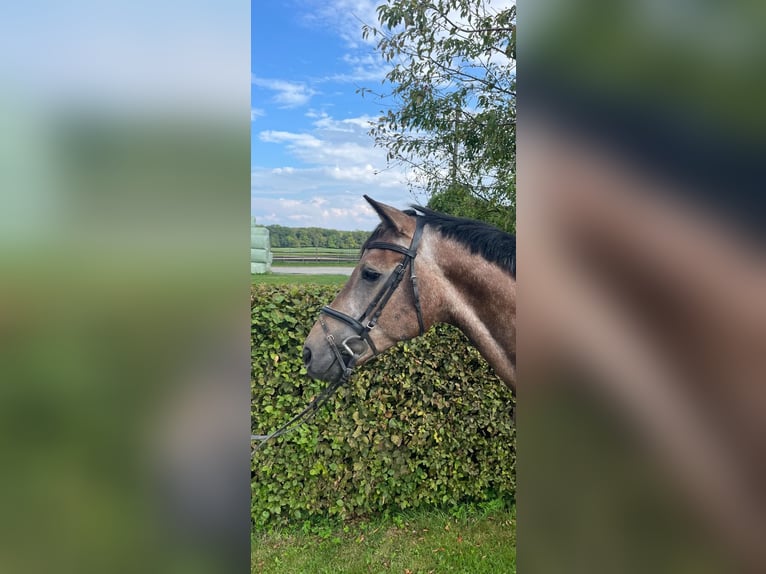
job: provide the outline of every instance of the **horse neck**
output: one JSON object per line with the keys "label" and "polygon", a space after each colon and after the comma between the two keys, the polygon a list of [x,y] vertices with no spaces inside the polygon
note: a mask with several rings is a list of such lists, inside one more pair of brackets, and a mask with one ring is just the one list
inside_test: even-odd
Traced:
{"label": "horse neck", "polygon": [[515,386],[515,340],[516,290],[515,281],[509,273],[478,255],[472,254],[467,247],[455,241],[441,238],[439,241],[430,241],[430,251],[438,270],[434,275],[442,296],[438,302],[439,311],[435,314],[438,321],[453,324],[466,334],[474,345],[494,369],[498,376],[510,385]]}

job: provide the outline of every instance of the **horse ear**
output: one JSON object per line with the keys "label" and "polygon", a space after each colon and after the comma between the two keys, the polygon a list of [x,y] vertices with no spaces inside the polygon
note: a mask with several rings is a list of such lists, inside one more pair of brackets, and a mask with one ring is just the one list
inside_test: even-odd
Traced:
{"label": "horse ear", "polygon": [[379,216],[382,221],[402,235],[406,235],[406,229],[408,229],[409,216],[403,212],[393,207],[381,203],[374,200],[368,196],[363,196],[366,200],[373,208]]}

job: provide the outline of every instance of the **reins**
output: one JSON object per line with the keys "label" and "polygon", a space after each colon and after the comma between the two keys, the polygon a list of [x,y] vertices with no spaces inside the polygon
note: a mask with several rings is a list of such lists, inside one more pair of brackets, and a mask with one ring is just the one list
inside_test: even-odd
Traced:
{"label": "reins", "polygon": [[[261,441],[251,452],[254,453],[270,440],[283,435],[311,419],[322,405],[342,386],[348,381],[361,354],[356,353],[348,346],[350,341],[356,339],[363,341],[367,344],[374,357],[379,354],[369,334],[372,329],[376,326],[384,308],[402,280],[408,266],[410,270],[410,280],[413,288],[414,302],[419,328],[419,335],[425,334],[425,330],[414,263],[424,226],[424,219],[417,216],[415,230],[409,248],[394,243],[375,241],[369,243],[366,249],[382,249],[402,253],[403,257],[389,278],[358,319],[327,306],[321,308],[319,322],[325,334],[325,338],[344,374],[336,381],[331,383],[300,412],[269,435],[251,435],[251,441]],[[323,319],[322,314],[328,315],[349,325],[356,334],[345,339],[338,345]],[[344,352],[351,357],[347,363],[343,358]]]}
{"label": "reins", "polygon": [[302,424],[311,420],[319,409],[335,392],[339,388],[345,384],[349,379],[357,358],[353,356],[347,365],[343,360],[342,356],[335,343],[333,335],[328,330],[324,321],[320,316],[319,320],[329,344],[336,356],[336,359],[344,370],[343,374],[339,380],[330,384],[318,395],[300,412],[273,432],[267,435],[251,435],[251,441],[260,441],[259,445],[252,450],[253,454],[262,447],[270,440],[278,437],[289,432]]}

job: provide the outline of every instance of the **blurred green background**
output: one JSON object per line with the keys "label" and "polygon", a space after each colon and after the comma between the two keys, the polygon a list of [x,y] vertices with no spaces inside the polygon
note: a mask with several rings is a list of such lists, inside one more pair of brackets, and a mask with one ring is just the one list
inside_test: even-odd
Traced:
{"label": "blurred green background", "polygon": [[242,571],[249,566],[249,312],[249,3],[140,2],[123,5],[83,1],[72,4],[33,2],[3,8],[0,28],[0,346],[0,572],[203,572]]}

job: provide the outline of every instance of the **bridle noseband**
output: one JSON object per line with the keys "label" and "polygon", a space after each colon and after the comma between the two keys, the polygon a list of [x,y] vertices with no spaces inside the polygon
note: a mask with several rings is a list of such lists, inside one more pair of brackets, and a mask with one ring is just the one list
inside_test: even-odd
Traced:
{"label": "bridle noseband", "polygon": [[[383,310],[397,288],[404,276],[406,269],[410,267],[410,281],[413,287],[414,305],[417,316],[420,336],[425,333],[425,329],[420,302],[417,278],[415,273],[414,262],[422,235],[424,224],[422,217],[416,217],[416,226],[409,248],[394,243],[375,241],[369,243],[365,249],[383,249],[400,253],[404,256],[384,285],[376,295],[358,319],[327,306],[323,307],[320,312],[319,322],[325,332],[326,338],[346,376],[350,375],[354,365],[361,355],[354,352],[349,346],[349,342],[353,340],[360,340],[366,343],[375,358],[379,353],[372,340],[370,333],[377,323]],[[341,342],[339,350],[334,338],[330,333],[323,319],[322,314],[328,315],[345,323],[354,330],[355,335],[348,337]],[[341,356],[344,352],[352,357],[348,365],[343,361]]]}

